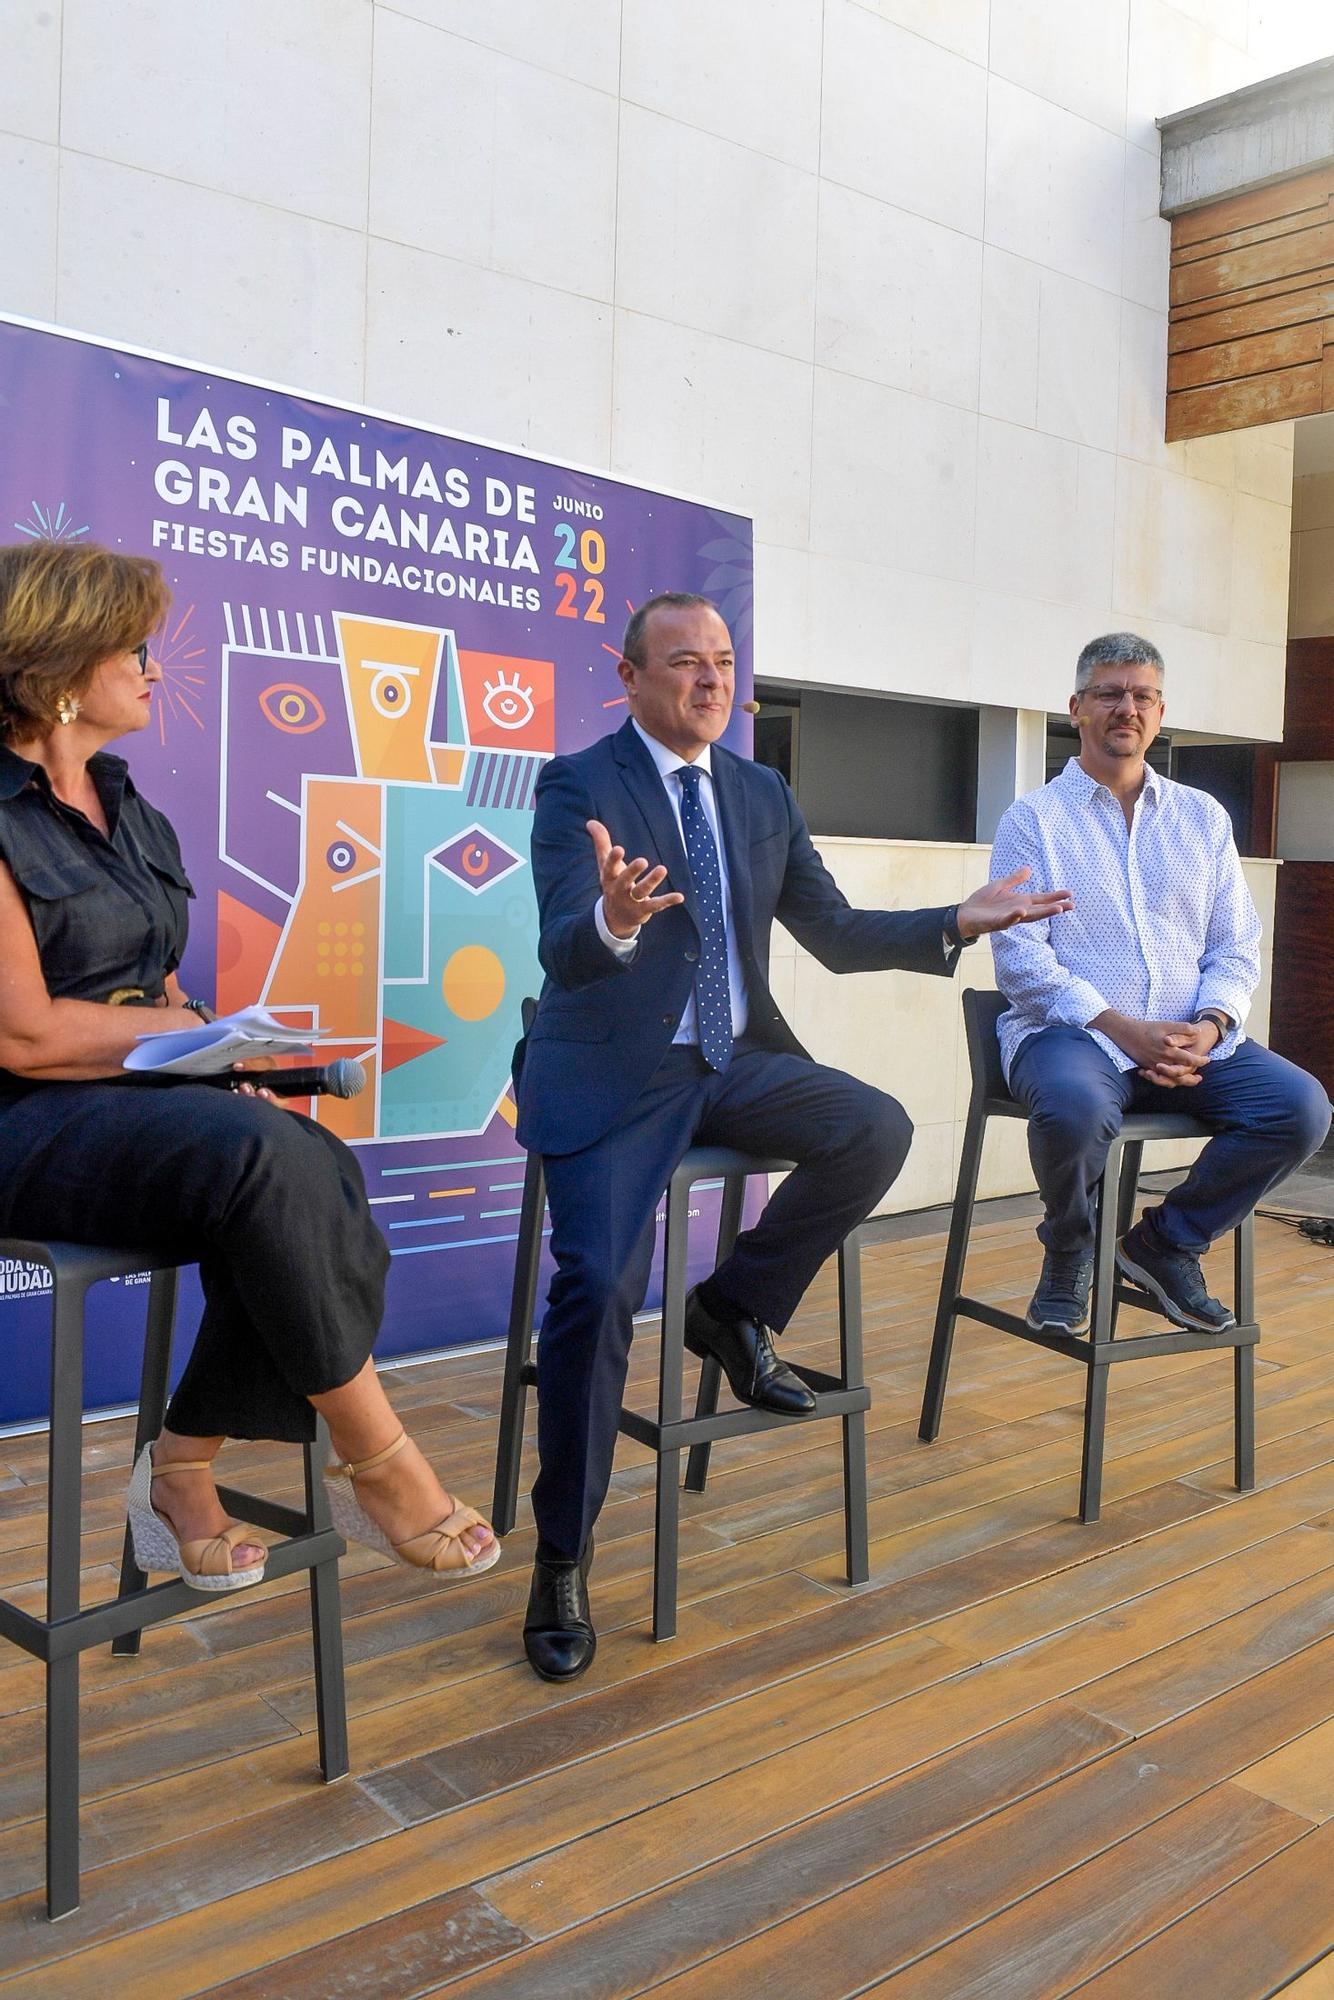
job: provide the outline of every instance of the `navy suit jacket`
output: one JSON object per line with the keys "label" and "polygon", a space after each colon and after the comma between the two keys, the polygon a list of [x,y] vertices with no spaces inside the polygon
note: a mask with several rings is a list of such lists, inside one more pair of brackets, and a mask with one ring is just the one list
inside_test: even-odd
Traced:
{"label": "navy suit jacket", "polygon": [[[576,754],[552,759],[537,786],[532,861],[540,918],[539,956],[546,976],[533,1026],[516,1053],[518,1139],[528,1149],[555,1156],[592,1145],[628,1113],[672,1042],[695,979],[700,941],[698,913],[680,833],[659,772],[629,720],[619,731]],[[749,1039],[780,1052],[806,1056],[774,1001],[768,979],[769,935],[775,919],[827,967],[837,972],[897,969],[950,975],[958,959],[942,943],[943,910],[872,912],[852,910],[820,859],[790,789],[778,773],[714,745],[710,761],[726,857],[736,938],[746,981]],[[634,957],[622,961],[603,944],[594,920],[601,884],[586,821],[598,818],[630,858],[641,855],[668,868],[666,888],[682,891],[685,902],[657,915],[642,929]]]}

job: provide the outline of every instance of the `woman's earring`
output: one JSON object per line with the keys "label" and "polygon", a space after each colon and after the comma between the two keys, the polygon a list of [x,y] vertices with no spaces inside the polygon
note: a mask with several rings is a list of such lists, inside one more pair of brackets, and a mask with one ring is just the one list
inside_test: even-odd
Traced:
{"label": "woman's earring", "polygon": [[56,710],[59,722],[63,726],[68,726],[74,722],[79,712],[79,704],[69,693],[63,693],[58,696],[56,703]]}

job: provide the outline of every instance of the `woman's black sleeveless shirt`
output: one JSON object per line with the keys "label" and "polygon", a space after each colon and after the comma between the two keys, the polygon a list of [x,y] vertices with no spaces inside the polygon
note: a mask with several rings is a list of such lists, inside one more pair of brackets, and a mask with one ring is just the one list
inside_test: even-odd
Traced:
{"label": "woman's black sleeveless shirt", "polygon": [[[0,744],[0,859],[9,867],[30,915],[47,990],[54,997],[150,1006],[163,992],[166,977],[180,962],[188,931],[187,903],[194,893],[183,868],[178,841],[169,820],[138,793],[123,759],[104,752],[94,755],[87,766],[108,822],[109,836],[55,796],[45,770]],[[33,1081],[0,1070],[0,1104],[35,1086]]]}

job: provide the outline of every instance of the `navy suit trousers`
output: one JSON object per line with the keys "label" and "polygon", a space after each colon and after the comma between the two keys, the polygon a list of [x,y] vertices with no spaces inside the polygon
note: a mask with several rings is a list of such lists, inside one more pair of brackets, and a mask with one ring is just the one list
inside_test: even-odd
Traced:
{"label": "navy suit trousers", "polygon": [[723,1145],[798,1162],[716,1274],[723,1295],[775,1330],[784,1328],[818,1269],[871,1210],[902,1168],[913,1136],[911,1122],[897,1101],[857,1080],[799,1057],[759,1049],[742,1040],[725,1072],[710,1071],[695,1047],[672,1046],[626,1119],[582,1151],[544,1157],[556,1264],[537,1351],[540,1467],[532,1500],[543,1555],[577,1560],[604,1501],[611,1472],[635,1313],[643,1303],[652,1257],[656,1207],[673,1172],[691,1144]]}
{"label": "navy suit trousers", "polygon": [[1244,1040],[1227,1059],[1205,1064],[1199,1085],[1171,1088],[1150,1084],[1133,1070],[1121,1071],[1083,1028],[1056,1026],[1036,1032],[1022,1043],[1011,1065],[1010,1090],[1029,1113],[1029,1151],[1046,1214],[1036,1233],[1049,1252],[1093,1254],[1092,1192],[1103,1170],[1109,1145],[1126,1112],[1169,1112],[1197,1119],[1216,1131],[1185,1177],[1151,1213],[1156,1230],[1170,1245],[1197,1255],[1243,1219],[1266,1194],[1322,1144],[1330,1125],[1330,1105],[1317,1079],[1256,1042]]}

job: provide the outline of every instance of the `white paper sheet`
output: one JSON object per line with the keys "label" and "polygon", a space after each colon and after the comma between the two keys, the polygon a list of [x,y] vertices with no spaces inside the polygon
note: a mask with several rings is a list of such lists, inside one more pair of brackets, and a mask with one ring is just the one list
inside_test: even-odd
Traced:
{"label": "white paper sheet", "polygon": [[228,1071],[234,1063],[267,1055],[290,1055],[319,1045],[320,1037],[307,1031],[292,1030],[277,1020],[263,1007],[254,1006],[188,1030],[141,1036],[122,1064],[126,1070],[158,1074],[205,1075]]}

